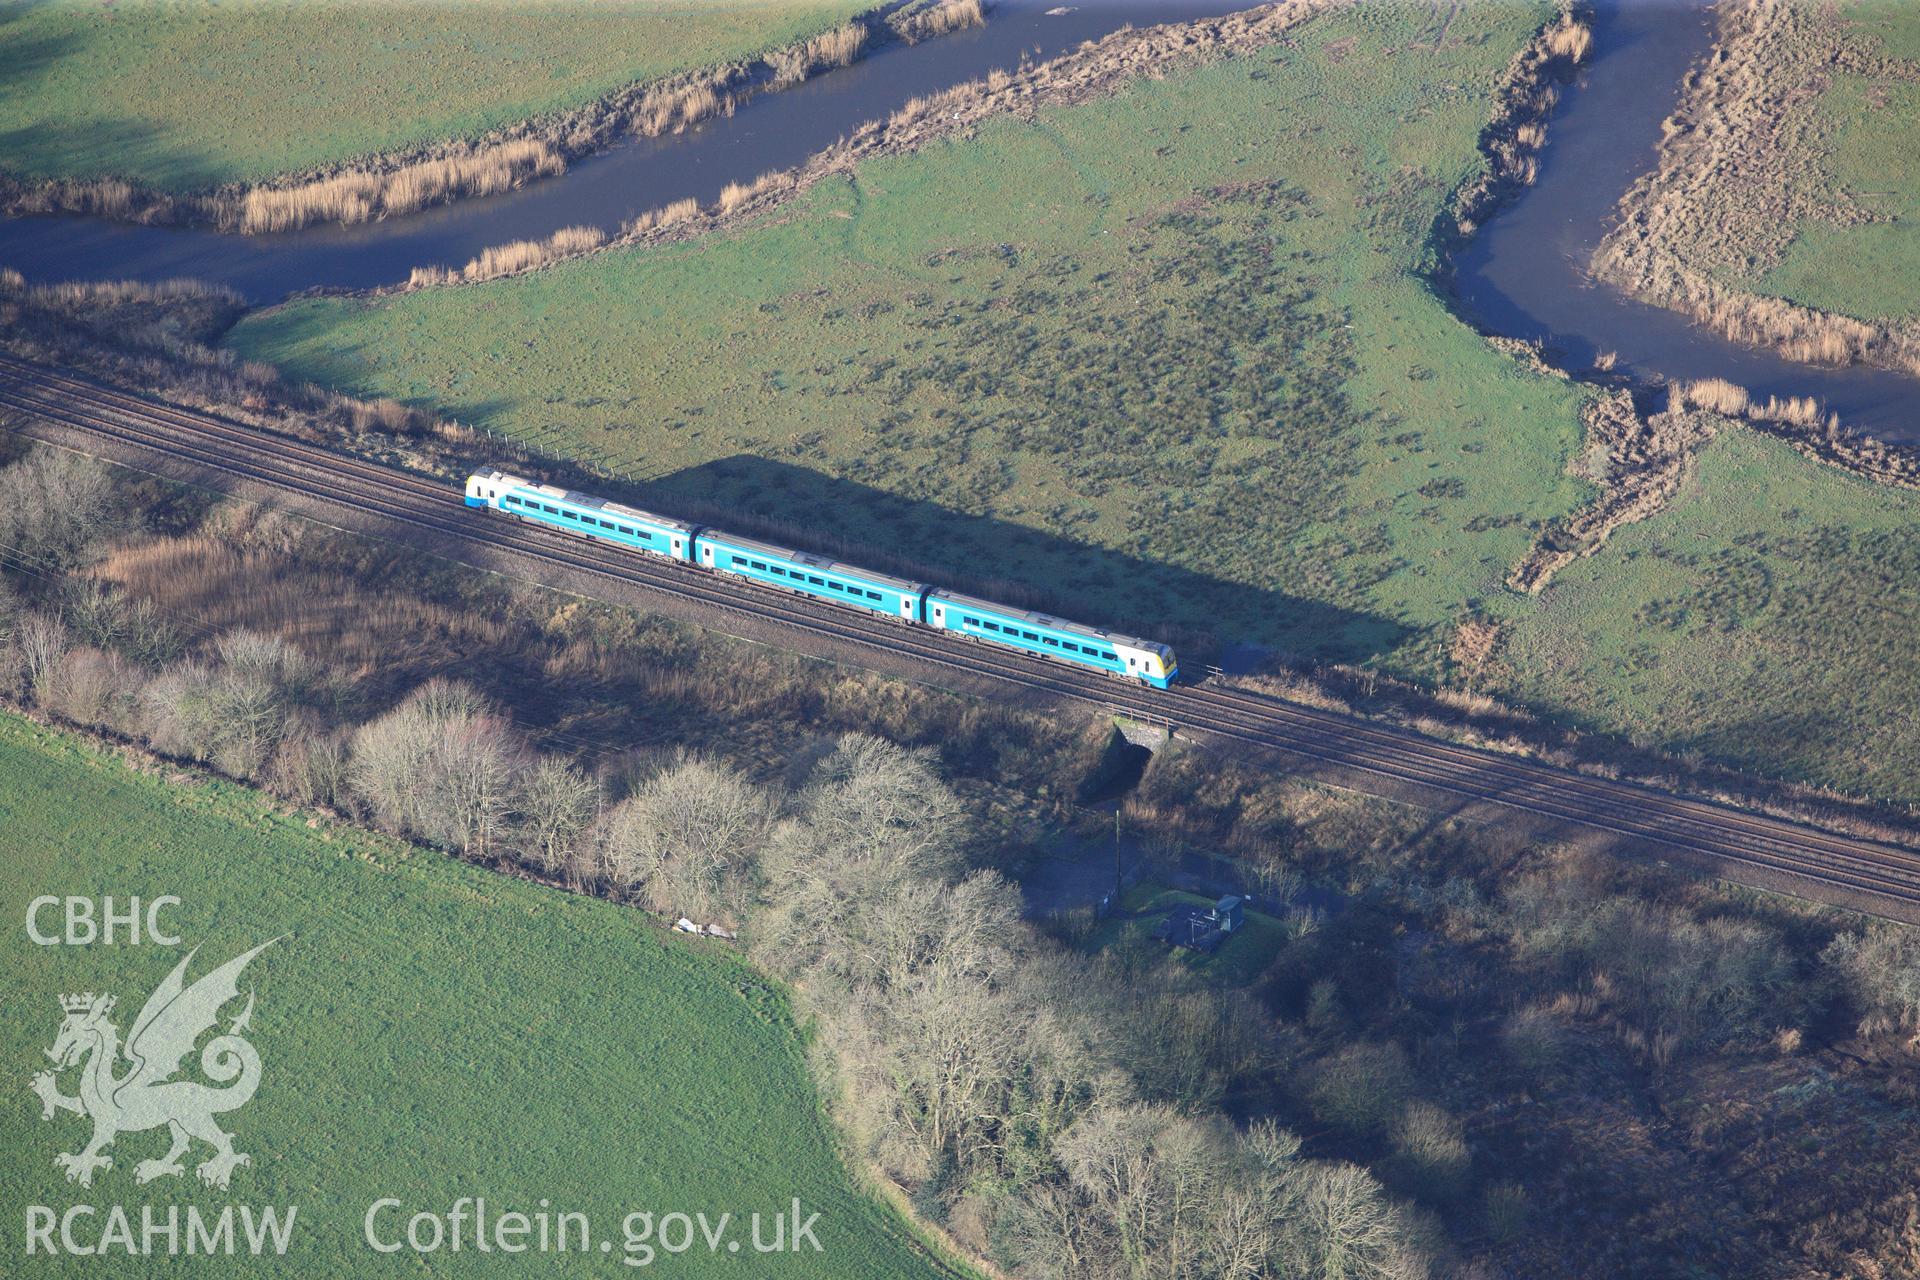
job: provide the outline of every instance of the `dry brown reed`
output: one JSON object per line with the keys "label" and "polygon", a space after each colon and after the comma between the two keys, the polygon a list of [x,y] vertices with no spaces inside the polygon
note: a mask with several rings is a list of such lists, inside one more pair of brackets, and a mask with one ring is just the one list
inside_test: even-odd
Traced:
{"label": "dry brown reed", "polygon": [[850,23],[812,38],[802,44],[777,51],[767,58],[773,88],[780,89],[799,84],[820,71],[848,65],[859,56],[867,38],[867,27],[858,23]]}
{"label": "dry brown reed", "polygon": [[986,18],[985,6],[978,0],[940,0],[929,7],[896,14],[889,19],[889,26],[898,38],[910,44],[963,29],[984,25]]}
{"label": "dry brown reed", "polygon": [[722,115],[731,116],[736,107],[736,98],[724,88],[729,75],[723,72],[689,82],[667,85],[648,91],[629,113],[630,132],[642,137],[654,137],[683,130],[702,121]]}
{"label": "dry brown reed", "polygon": [[630,221],[625,229],[628,234],[635,235],[685,222],[699,216],[700,206],[697,199],[688,197],[658,209],[646,211]]}
{"label": "dry brown reed", "polygon": [[[522,240],[488,248],[467,263],[460,273],[460,278],[469,281],[492,279],[542,266],[562,258],[589,251],[605,243],[607,234],[594,226],[576,226],[562,229],[544,240]],[[444,283],[444,279],[429,282]]]}
{"label": "dry brown reed", "polygon": [[294,230],[317,222],[360,223],[380,217],[404,214],[459,196],[492,194],[512,188],[530,178],[548,176],[564,171],[565,159],[544,141],[522,138],[470,154],[424,161],[386,173],[350,171],[289,188],[254,188],[241,201],[238,216],[239,229],[248,233],[268,233]]}
{"label": "dry brown reed", "polygon": [[1591,48],[1593,39],[1590,28],[1571,14],[1562,14],[1559,24],[1548,32],[1546,38],[1547,47],[1551,53],[1577,64],[1584,60]]}

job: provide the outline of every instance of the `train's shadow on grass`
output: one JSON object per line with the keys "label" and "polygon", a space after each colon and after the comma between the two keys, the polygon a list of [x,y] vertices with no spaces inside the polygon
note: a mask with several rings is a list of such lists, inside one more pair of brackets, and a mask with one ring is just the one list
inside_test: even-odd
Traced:
{"label": "train's shadow on grass", "polygon": [[674,473],[637,487],[636,498],[647,506],[940,585],[1175,644],[1189,665],[1216,661],[1223,644],[1250,639],[1279,643],[1292,652],[1359,662],[1407,641],[1412,630],[1387,618],[1215,578],[1187,567],[1156,562],[1000,519],[970,515],[795,465],[738,454]]}

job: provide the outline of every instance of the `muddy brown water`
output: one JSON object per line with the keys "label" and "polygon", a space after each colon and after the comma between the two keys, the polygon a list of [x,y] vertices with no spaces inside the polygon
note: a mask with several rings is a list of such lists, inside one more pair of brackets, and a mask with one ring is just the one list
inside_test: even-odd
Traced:
{"label": "muddy brown water", "polygon": [[[1220,14],[1244,7],[1244,0],[1097,0],[1063,7],[1057,0],[1001,0],[986,27],[911,46],[894,46],[784,93],[759,97],[735,114],[672,137],[636,142],[576,163],[567,174],[514,191],[366,226],[313,228],[284,235],[240,237],[193,229],[139,227],[77,217],[0,219],[0,264],[16,266],[34,281],[194,277],[231,286],[258,305],[309,289],[362,289],[404,281],[416,265],[460,266],[484,248],[585,223],[613,230],[636,214],[691,195],[710,203],[727,182],[794,165],[912,97],[1063,52],[1122,27]],[[1554,115],[1536,184],[1492,219],[1460,254],[1449,286],[1461,315],[1488,332],[1544,341],[1557,362],[1579,372],[1603,352],[1617,353],[1615,373],[1645,383],[1664,378],[1725,377],[1758,395],[1814,395],[1850,425],[1895,439],[1920,440],[1920,382],[1888,372],[1810,368],[1719,338],[1676,314],[1633,301],[1589,278],[1586,267],[1625,188],[1652,165],[1661,121],[1673,109],[1684,72],[1711,45],[1711,16],[1697,0],[1600,0],[1594,54]]]}

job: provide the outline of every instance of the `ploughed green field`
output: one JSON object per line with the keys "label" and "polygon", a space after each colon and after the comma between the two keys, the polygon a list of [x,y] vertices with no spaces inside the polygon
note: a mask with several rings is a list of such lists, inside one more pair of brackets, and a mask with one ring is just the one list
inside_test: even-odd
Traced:
{"label": "ploughed green field", "polygon": [[[725,951],[663,932],[635,912],[506,878],[348,828],[311,828],[242,788],[142,774],[77,739],[0,716],[0,849],[8,992],[3,1054],[10,1098],[0,1115],[0,1207],[7,1219],[8,1274],[145,1276],[172,1265],[203,1275],[461,1274],[531,1268],[620,1273],[629,1211],[731,1213],[742,1255],[708,1256],[705,1243],[654,1264],[677,1275],[753,1274],[886,1279],[942,1273],[916,1251],[897,1217],[852,1187],[817,1103],[783,997]],[[113,992],[121,1034],[188,947],[199,947],[189,979],[272,937],[280,939],[253,961],[219,1024],[223,1032],[251,989],[258,996],[248,1034],[264,1064],[256,1097],[221,1120],[252,1159],[225,1193],[198,1185],[192,1169],[207,1153],[196,1145],[184,1176],[136,1186],[135,1164],[165,1152],[164,1132],[122,1134],[90,1190],[65,1182],[53,1155],[78,1150],[90,1128],[69,1112],[45,1122],[27,1084],[60,1029],[62,992]],[[76,1220],[79,1244],[98,1243],[110,1205],[127,1206],[138,1240],[141,1207],[196,1206],[209,1221],[227,1205],[298,1206],[285,1262],[263,1264],[238,1256],[153,1264],[115,1249],[103,1257],[24,1257],[27,1206],[96,1205],[98,1217]],[[376,1220],[383,1243],[398,1237],[415,1211],[445,1214],[460,1196],[485,1196],[493,1213],[575,1210],[588,1215],[592,1260],[441,1251],[428,1258],[376,1255],[361,1236],[368,1206],[390,1196],[406,1207]],[[40,894],[183,899],[163,920],[184,936],[183,946],[35,946],[24,931],[28,902]],[[798,1196],[823,1252],[753,1253],[746,1214],[763,1213],[762,1240]],[[59,932],[58,910],[40,920]],[[184,1075],[199,1080],[195,1052]]]}
{"label": "ploughed green field", "polygon": [[872,5],[866,0],[574,0],[511,4],[496,0],[351,0],[97,4],[68,0],[0,5],[0,169],[30,178],[117,176],[176,193],[262,178],[474,133],[550,110],[582,105],[627,83],[745,58],[825,30]]}
{"label": "ploughed green field", "polygon": [[1185,628],[1425,678],[1449,675],[1448,642],[1467,616],[1500,622],[1504,638],[1479,687],[1537,701],[1570,720],[1899,799],[1920,798],[1915,555],[1915,504],[1739,434],[1713,445],[1677,511],[1630,530],[1534,600],[1509,592],[1502,579],[1542,529],[1592,498],[1567,466],[1581,456],[1580,389],[1500,355],[1453,317],[1426,280],[1436,216],[1476,165],[1491,83],[1549,11],[1536,5],[1463,6],[1436,50],[1433,15],[1415,6],[1367,6],[1314,21],[1281,48],[1133,84],[1116,96],[863,167],[736,231],[668,249],[609,252],[520,279],[377,299],[308,299],[246,319],[231,336],[240,353],[357,393],[394,395],[651,480],[631,497],[666,509],[695,499],[774,516],[852,549],[903,553],[933,574],[990,574],[1051,590],[1057,607],[1177,640]]}
{"label": "ploughed green field", "polygon": [[[1781,261],[1745,284],[1760,292],[1842,314],[1866,318],[1912,319],[1920,316],[1920,166],[1914,163],[1920,128],[1920,7],[1901,0],[1855,0],[1839,7],[1837,29],[1842,44],[1872,70],[1817,68],[1818,96],[1794,110],[1811,112],[1815,127],[1799,135],[1811,144],[1799,167],[1818,187],[1835,192],[1871,218],[1843,226],[1819,214],[1801,221]],[[1816,199],[1814,209],[1832,206]]]}

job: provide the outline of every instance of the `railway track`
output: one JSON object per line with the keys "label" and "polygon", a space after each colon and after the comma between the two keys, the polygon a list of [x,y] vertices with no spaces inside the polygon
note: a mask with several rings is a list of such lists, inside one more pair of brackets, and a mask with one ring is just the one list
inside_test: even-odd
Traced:
{"label": "railway track", "polygon": [[613,547],[545,527],[472,513],[456,486],[106,386],[0,354],[0,407],[133,447],[521,559],[523,563],[617,582],[955,672],[984,676],[1046,695],[1089,703],[1252,747],[1274,748],[1395,783],[1408,784],[1661,846],[1707,860],[1731,880],[1796,881],[1809,896],[1883,903],[1893,913],[1920,919],[1920,853],[1628,783],[1593,778],[1532,761],[1468,748],[1340,714],[1207,684],[1181,685],[1165,693],[1098,674]]}

